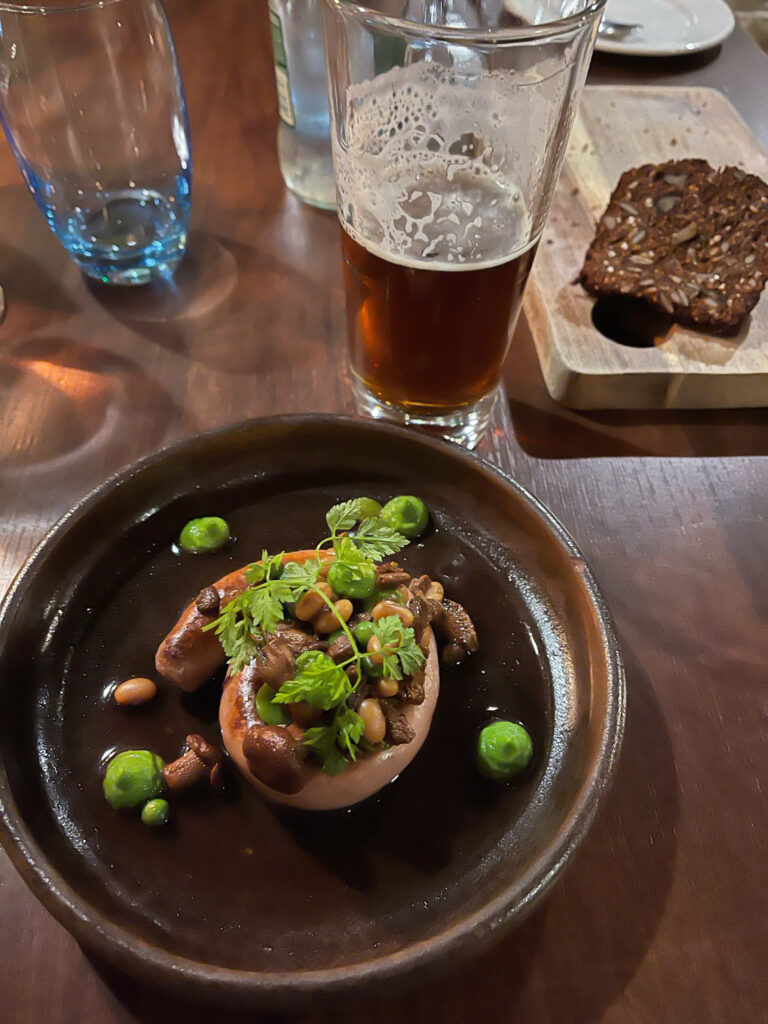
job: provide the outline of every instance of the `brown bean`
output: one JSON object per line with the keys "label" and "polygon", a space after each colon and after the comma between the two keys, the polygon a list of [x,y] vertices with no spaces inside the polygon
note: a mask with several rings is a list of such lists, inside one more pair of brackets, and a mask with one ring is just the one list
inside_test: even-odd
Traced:
{"label": "brown bean", "polygon": [[384,677],[376,680],[375,688],[378,696],[385,698],[390,698],[396,696],[399,691],[399,684],[397,680]]}
{"label": "brown bean", "polygon": [[139,705],[147,702],[154,698],[157,692],[157,685],[150,678],[136,677],[125,681],[117,686],[114,692],[114,699],[120,705]]}
{"label": "brown bean", "polygon": [[374,621],[378,621],[382,618],[397,615],[401,620],[403,626],[408,627],[412,625],[414,620],[413,613],[407,608],[394,601],[388,600],[382,600],[373,608],[372,617]]}
{"label": "brown bean", "polygon": [[[315,590],[310,590],[301,597],[296,605],[295,614],[298,619],[305,621],[311,621],[323,608],[327,607],[321,596]],[[317,589],[321,591],[331,600],[335,600],[336,596],[328,583],[322,581],[317,584]]]}
{"label": "brown bean", "polygon": [[357,712],[363,722],[364,727],[363,738],[370,743],[377,744],[383,741],[386,733],[386,720],[378,700],[374,698],[368,698],[363,700]]}
{"label": "brown bean", "polygon": [[354,609],[351,601],[347,599],[342,599],[335,602],[334,606],[335,612],[326,606],[325,611],[321,611],[313,620],[313,627],[317,633],[331,633],[340,627],[339,618],[346,623],[352,615]]}
{"label": "brown bean", "polygon": [[377,636],[373,634],[370,638],[367,645],[367,652],[370,657],[372,662],[376,664],[383,664],[382,646],[381,642]]}

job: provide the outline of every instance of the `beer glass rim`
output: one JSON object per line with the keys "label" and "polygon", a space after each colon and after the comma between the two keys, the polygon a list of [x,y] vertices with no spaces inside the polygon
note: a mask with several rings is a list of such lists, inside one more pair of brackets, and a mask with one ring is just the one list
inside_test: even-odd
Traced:
{"label": "beer glass rim", "polygon": [[345,0],[323,0],[328,7],[340,13],[353,12],[360,18],[379,26],[397,30],[403,34],[448,42],[462,41],[487,44],[546,39],[582,27],[596,19],[603,11],[608,0],[587,0],[583,10],[556,20],[539,24],[505,27],[461,27],[445,25],[425,24],[384,14],[366,6]]}
{"label": "beer glass rim", "polygon": [[56,15],[75,14],[86,11],[109,7],[121,3],[146,3],[148,0],[61,0],[60,4],[52,0],[39,4],[31,4],[9,0],[0,0],[0,12],[10,13],[20,15]]}

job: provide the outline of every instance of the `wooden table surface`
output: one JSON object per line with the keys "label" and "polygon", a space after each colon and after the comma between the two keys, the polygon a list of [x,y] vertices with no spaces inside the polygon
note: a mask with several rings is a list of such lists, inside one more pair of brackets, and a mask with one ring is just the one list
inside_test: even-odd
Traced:
{"label": "wooden table surface", "polygon": [[[591,561],[615,615],[625,654],[629,697],[626,738],[615,785],[588,839],[561,884],[526,923],[484,958],[419,991],[305,1013],[306,1022],[516,1021],[520,1024],[759,1024],[768,1014],[768,585],[768,412],[576,414],[548,400],[524,324],[518,331],[505,374],[509,397],[480,453],[505,467],[555,511]],[[275,158],[275,101],[265,5],[236,0],[170,0],[169,9],[187,89],[195,154],[194,214],[190,256],[178,275],[176,291],[120,292],[87,285],[48,232],[4,145],[0,153],[0,275],[10,307],[0,333],[0,508],[0,590],[56,517],[108,475],[158,446],[209,427],[272,412],[352,410],[343,377],[344,321],[337,228],[333,217],[304,207],[283,189]],[[95,965],[27,891],[4,855],[0,855],[0,1024],[160,1024],[273,1020],[256,1014],[217,1013],[179,1004]],[[746,34],[739,30],[719,51],[678,61],[595,60],[591,80],[694,83],[720,87],[764,144],[768,146],[768,61]]]}

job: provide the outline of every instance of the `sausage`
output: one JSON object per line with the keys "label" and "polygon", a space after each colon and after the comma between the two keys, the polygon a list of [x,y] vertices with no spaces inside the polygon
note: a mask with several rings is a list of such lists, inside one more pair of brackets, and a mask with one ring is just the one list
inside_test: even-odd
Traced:
{"label": "sausage", "polygon": [[[380,753],[360,752],[358,760],[336,776],[330,776],[309,760],[297,760],[299,744],[290,744],[289,727],[268,727],[257,714],[254,687],[247,669],[226,679],[221,700],[219,717],[223,741],[233,761],[245,778],[263,795],[275,802],[306,810],[325,810],[348,807],[374,794],[400,775],[415,757],[428,735],[439,692],[439,665],[434,637],[429,629],[424,639],[429,653],[425,667],[425,698],[423,703],[403,708],[403,716],[415,733],[410,742],[390,747]],[[263,772],[278,789],[269,785],[253,771],[262,771],[263,763]],[[283,744],[278,743],[274,732],[283,732],[286,738]],[[285,764],[279,762],[284,750]]]}
{"label": "sausage", "polygon": [[[211,676],[224,661],[224,653],[220,643],[213,631],[203,632],[203,626],[214,620],[213,616],[201,614],[194,601],[184,611],[176,624],[160,644],[156,653],[155,666],[158,673],[187,692],[195,691]],[[217,581],[213,586],[219,595],[220,607],[226,604],[246,589],[245,569],[241,568]]]}
{"label": "sausage", "polygon": [[[225,655],[214,630],[204,632],[203,627],[212,621],[216,616],[200,613],[196,602],[192,602],[184,611],[175,625],[159,645],[155,659],[155,666],[158,673],[187,692],[195,691],[225,662]],[[243,592],[248,586],[245,576],[245,566],[219,579],[212,587],[218,592],[220,609]],[[283,557],[283,562],[304,562],[318,553],[312,549],[286,553]],[[334,557],[333,552],[321,551],[320,556],[322,561],[331,561]]]}

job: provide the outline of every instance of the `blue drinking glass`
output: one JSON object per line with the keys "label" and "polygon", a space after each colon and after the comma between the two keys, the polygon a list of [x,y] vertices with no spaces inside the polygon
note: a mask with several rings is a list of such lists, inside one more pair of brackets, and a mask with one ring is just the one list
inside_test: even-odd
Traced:
{"label": "blue drinking glass", "polygon": [[171,274],[185,252],[191,201],[191,154],[184,92],[167,17],[159,0],[51,0],[42,7],[0,1],[0,116],[8,140],[25,179],[48,224],[84,273],[105,283],[140,284]]}

